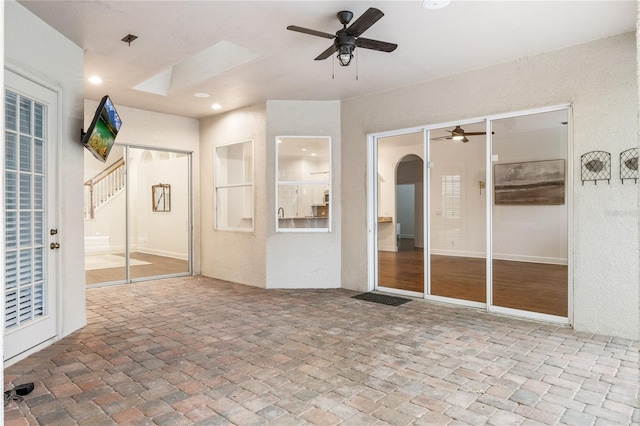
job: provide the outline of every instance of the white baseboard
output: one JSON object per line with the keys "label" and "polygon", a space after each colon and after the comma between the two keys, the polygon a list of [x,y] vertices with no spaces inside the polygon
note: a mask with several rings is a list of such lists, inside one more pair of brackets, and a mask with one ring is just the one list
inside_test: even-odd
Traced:
{"label": "white baseboard", "polygon": [[486,258],[485,254],[481,252],[465,251],[457,250],[435,249],[431,249],[431,254],[435,255],[446,256],[459,257],[482,258]]}
{"label": "white baseboard", "polygon": [[147,248],[138,247],[137,252],[142,253],[160,256],[173,258],[183,260],[188,260],[188,254],[182,253],[170,252],[166,251]]}
{"label": "white baseboard", "polygon": [[379,246],[378,249],[380,251],[385,251],[396,252],[398,251],[396,246]]}
{"label": "white baseboard", "polygon": [[[549,257],[507,254],[495,253],[493,257],[494,260],[502,260],[519,262],[540,263],[545,264],[566,265],[568,264],[567,259]],[[432,249],[431,253],[435,255],[458,257],[481,258],[486,258],[486,254],[482,252],[462,251]]]}

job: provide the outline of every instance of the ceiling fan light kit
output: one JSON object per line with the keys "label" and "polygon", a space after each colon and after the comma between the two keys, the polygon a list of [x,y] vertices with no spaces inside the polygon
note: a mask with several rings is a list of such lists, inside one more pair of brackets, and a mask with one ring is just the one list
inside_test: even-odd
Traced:
{"label": "ceiling fan light kit", "polygon": [[289,30],[334,40],[333,45],[316,57],[315,60],[323,60],[329,58],[335,52],[337,52],[337,57],[341,66],[348,66],[351,62],[355,48],[358,47],[385,52],[392,52],[397,48],[397,44],[369,39],[361,38],[360,35],[369,28],[385,14],[376,8],[370,8],[348,27],[347,26],[353,17],[353,13],[349,11],[339,11],[336,16],[344,27],[333,34],[292,25],[286,28]]}
{"label": "ceiling fan light kit", "polygon": [[450,4],[450,0],[424,0],[422,4],[425,9],[427,9],[434,10],[443,8],[449,5]]}

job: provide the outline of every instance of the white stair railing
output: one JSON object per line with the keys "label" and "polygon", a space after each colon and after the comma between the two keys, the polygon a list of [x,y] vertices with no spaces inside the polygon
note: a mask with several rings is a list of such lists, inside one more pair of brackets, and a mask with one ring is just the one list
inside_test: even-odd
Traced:
{"label": "white stair railing", "polygon": [[125,174],[125,163],[123,157],[121,159],[112,164],[93,178],[84,183],[84,215],[85,219],[95,219],[95,211],[124,189],[126,181]]}

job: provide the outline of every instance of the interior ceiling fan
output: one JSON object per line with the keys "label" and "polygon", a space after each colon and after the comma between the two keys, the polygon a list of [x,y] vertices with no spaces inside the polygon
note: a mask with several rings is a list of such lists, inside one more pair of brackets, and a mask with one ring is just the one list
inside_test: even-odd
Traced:
{"label": "interior ceiling fan", "polygon": [[[458,140],[464,143],[468,142],[470,140],[466,137],[469,136],[486,135],[486,132],[466,132],[458,125],[452,130],[445,130],[452,134],[449,136],[445,136],[441,137],[431,138],[431,140],[435,140],[448,139]],[[494,134],[494,132],[491,133]]]}
{"label": "interior ceiling fan", "polygon": [[333,45],[316,57],[315,60],[322,60],[327,59],[336,51],[339,62],[342,66],[348,66],[353,58],[353,51],[357,47],[385,52],[392,52],[397,48],[397,44],[359,37],[363,33],[382,17],[385,14],[376,8],[370,8],[348,27],[347,26],[353,17],[353,13],[349,11],[341,11],[337,13],[337,18],[344,27],[333,34],[327,33],[320,31],[305,28],[293,25],[287,27],[288,30],[295,31],[324,38],[333,39]]}

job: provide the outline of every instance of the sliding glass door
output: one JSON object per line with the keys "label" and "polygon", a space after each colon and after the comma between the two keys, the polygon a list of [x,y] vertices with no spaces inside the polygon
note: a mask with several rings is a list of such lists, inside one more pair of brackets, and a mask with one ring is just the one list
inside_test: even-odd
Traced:
{"label": "sliding glass door", "polygon": [[377,228],[378,232],[377,251],[378,288],[393,292],[407,295],[422,296],[424,292],[424,180],[424,131],[418,131],[390,137],[377,138],[378,162],[377,166],[378,174],[377,178],[378,206]]}
{"label": "sliding glass door", "polygon": [[467,302],[484,304],[486,300],[486,206],[487,192],[485,188],[486,125],[484,121],[475,123],[468,123],[459,128],[461,132],[459,136],[451,132],[457,127],[453,126],[430,130],[429,155],[430,164],[429,175],[429,238],[430,244],[428,270],[430,281],[430,295],[439,298],[454,299]]}
{"label": "sliding glass door", "polygon": [[492,305],[497,307],[562,317],[568,317],[568,172],[568,110],[560,110],[493,120],[492,155],[493,168],[492,219]]}
{"label": "sliding glass door", "polygon": [[110,282],[122,282],[127,280],[126,231],[126,210],[127,198],[125,148],[117,145],[112,148],[106,163],[102,163],[94,158],[92,154],[85,150],[84,216],[85,248],[85,271],[86,281],[88,285]]}
{"label": "sliding glass door", "polygon": [[568,105],[493,117],[371,137],[371,157],[375,162],[370,179],[375,217],[368,216],[375,230],[370,244],[377,250],[371,250],[373,281],[372,289],[483,308],[491,311],[563,323],[570,322],[570,194],[571,174]]}
{"label": "sliding glass door", "polygon": [[85,260],[86,280],[88,285],[99,285],[146,280],[152,278],[191,274],[191,190],[190,186],[191,164],[191,153],[186,153],[144,148],[116,146],[112,151],[107,166],[94,160],[90,156],[85,158],[85,168],[91,177],[87,177],[85,209]]}
{"label": "sliding glass door", "polygon": [[130,180],[129,221],[129,244],[130,276],[131,280],[178,274],[189,273],[190,210],[189,169],[190,154],[135,148],[129,148],[128,155],[131,172]]}

